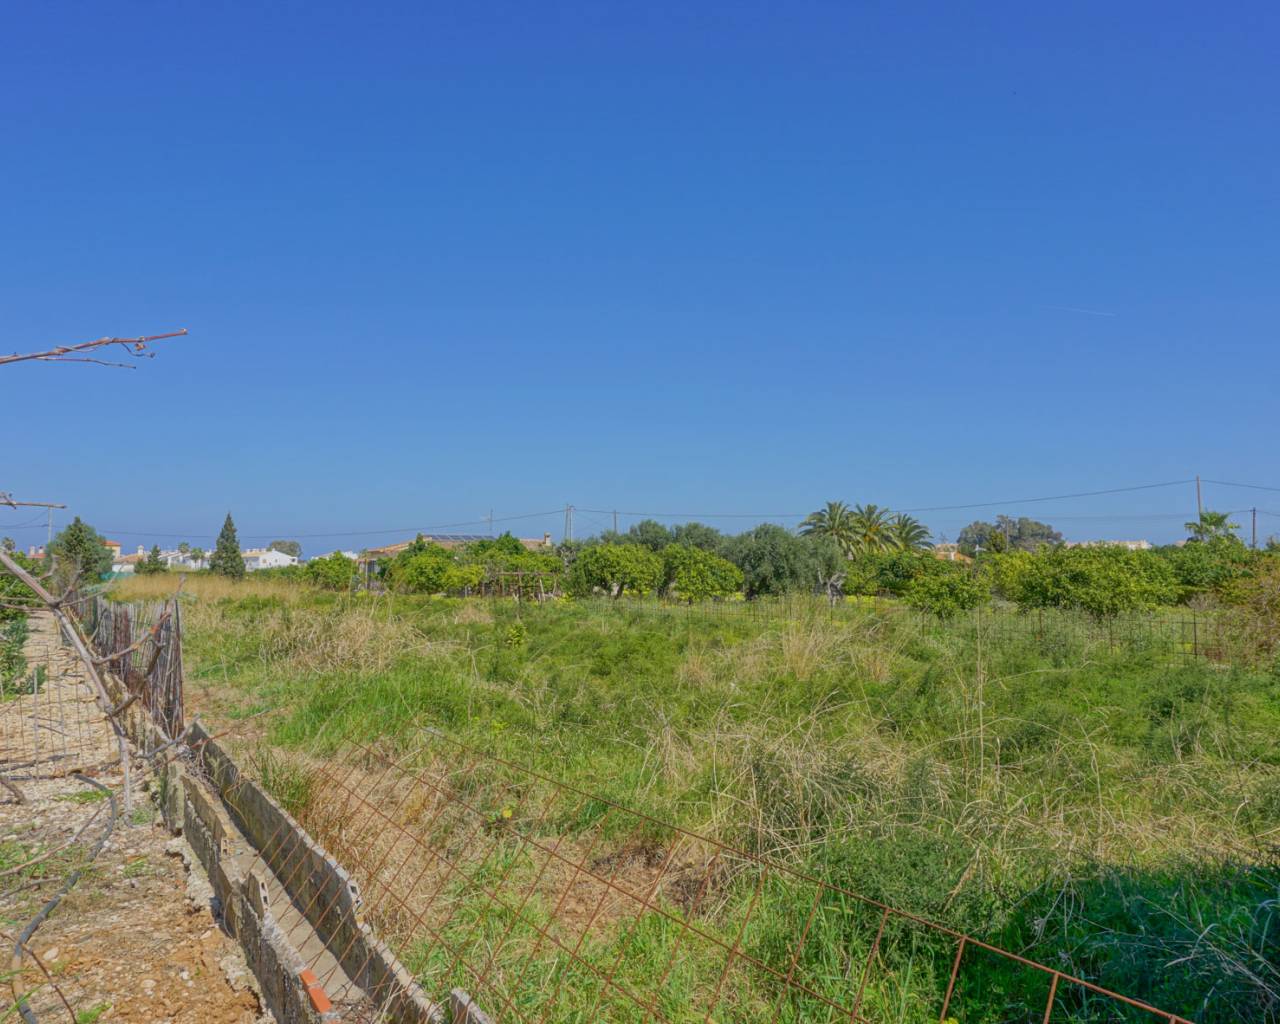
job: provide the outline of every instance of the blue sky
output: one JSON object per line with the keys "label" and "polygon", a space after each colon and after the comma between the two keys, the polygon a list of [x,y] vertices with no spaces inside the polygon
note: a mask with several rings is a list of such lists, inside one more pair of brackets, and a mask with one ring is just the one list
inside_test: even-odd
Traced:
{"label": "blue sky", "polygon": [[[830,498],[921,508],[1205,477],[1280,487],[1275,431],[1280,249],[1280,10],[1273,4],[896,5],[890,4],[43,4],[10,9],[0,47],[3,138],[0,350],[189,327],[136,372],[30,364],[3,369],[0,491],[60,501],[127,544],[210,538],[230,508],[247,540],[302,536],[309,551],[390,540],[397,531],[563,508],[705,513],[801,513]],[[1036,514],[1075,536],[1172,538],[1195,503],[1190,485],[1021,506],[923,514],[934,531],[951,535],[977,514]],[[1205,486],[1212,507],[1280,509],[1280,493]],[[0,509],[0,531],[32,544],[43,535],[29,514]],[[517,533],[561,532],[563,513],[512,521]],[[610,517],[580,514],[580,535]],[[1280,518],[1262,516],[1259,533],[1280,532]]]}

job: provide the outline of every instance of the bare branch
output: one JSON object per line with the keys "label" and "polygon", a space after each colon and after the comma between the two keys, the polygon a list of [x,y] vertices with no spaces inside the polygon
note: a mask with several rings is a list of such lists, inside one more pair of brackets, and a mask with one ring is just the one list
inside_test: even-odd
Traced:
{"label": "bare branch", "polygon": [[118,345],[131,358],[153,358],[155,354],[147,350],[148,344],[156,341],[184,336],[188,334],[187,328],[173,332],[134,338],[106,337],[91,341],[68,346],[60,346],[40,352],[0,356],[0,365],[25,361],[76,362],[91,363],[118,368],[136,368],[125,363],[118,363],[74,354]]}

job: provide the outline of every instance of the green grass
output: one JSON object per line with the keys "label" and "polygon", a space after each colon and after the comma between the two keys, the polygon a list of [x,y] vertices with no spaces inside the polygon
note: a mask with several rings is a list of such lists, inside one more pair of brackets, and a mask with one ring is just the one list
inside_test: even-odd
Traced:
{"label": "green grass", "polygon": [[[289,810],[303,818],[323,784],[309,768],[355,733],[391,752],[422,742],[425,726],[661,820],[690,828],[1207,1023],[1280,1020],[1280,671],[1170,660],[1164,644],[1125,642],[1054,615],[1040,630],[939,626],[861,606],[699,614],[679,608],[570,602],[540,607],[439,599],[340,597],[276,589],[269,594],[191,601],[185,616],[192,701],[206,684],[226,720],[272,707],[256,770]],[[723,961],[707,943],[682,946],[665,981],[677,929],[658,914],[646,914],[635,928],[593,931],[575,957],[535,939],[541,896],[533,896],[522,918],[460,883],[445,934],[400,947],[413,968],[471,989],[462,964],[495,956],[511,978],[527,964],[538,984],[519,987],[520,1012],[540,1012],[556,994],[553,1020],[626,1019],[640,1011],[617,991],[602,992],[587,964],[611,964],[622,947],[629,990],[662,993],[667,1020],[698,1019]],[[955,945],[906,927],[887,933],[865,1003],[875,1019],[906,1021],[935,1016]],[[1040,1019],[1044,980],[977,953],[968,955],[954,1014],[961,1022]],[[821,905],[795,969],[821,991],[848,993],[850,966],[869,948],[877,921],[862,909]],[[768,963],[787,963],[814,895],[769,882],[742,941]],[[818,1008],[798,996],[773,1009],[774,986],[739,966],[718,1020],[822,1020]],[[538,826],[545,835],[622,841],[600,803],[558,809]],[[758,876],[743,870],[728,880],[704,926],[730,934],[746,915]],[[473,871],[501,870],[516,888],[536,866],[516,863],[517,844],[500,843]],[[1112,1020],[1101,1004],[1064,987],[1054,1020]],[[491,780],[479,774],[470,784],[482,795]]]}
{"label": "green grass", "polygon": [[96,1024],[106,1012],[112,1008],[112,1004],[108,1002],[100,1002],[91,1007],[84,1010],[77,1011],[75,1015],[76,1024]]}
{"label": "green grass", "polygon": [[82,790],[56,796],[57,801],[79,804],[91,804],[106,801],[109,795],[106,791],[96,789]]}

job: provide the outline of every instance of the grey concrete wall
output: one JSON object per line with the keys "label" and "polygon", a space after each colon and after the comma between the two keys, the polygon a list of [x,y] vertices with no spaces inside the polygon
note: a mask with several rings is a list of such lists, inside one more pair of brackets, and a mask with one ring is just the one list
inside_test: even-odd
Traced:
{"label": "grey concrete wall", "polygon": [[[437,1024],[444,1019],[444,1009],[427,997],[423,989],[361,917],[359,889],[346,871],[282,808],[242,771],[200,725],[193,726],[188,742],[197,753],[197,775],[203,777],[207,785],[192,787],[186,770],[183,829],[209,832],[200,843],[215,855],[215,870],[233,871],[236,856],[247,849],[261,869],[269,871],[349,977],[393,1024]],[[245,913],[247,908],[235,907],[233,913]]]}
{"label": "grey concrete wall", "polygon": [[[319,1013],[301,975],[308,965],[298,949],[305,947],[311,955],[318,940],[388,1024],[491,1024],[461,989],[450,994],[446,1004],[435,1003],[360,915],[361,899],[355,880],[283,809],[249,777],[199,723],[194,723],[179,756],[156,772],[158,802],[167,827],[183,834],[208,875],[224,926],[239,941],[269,1009],[282,1024],[338,1020],[337,1012]],[[137,749],[145,754],[166,742],[143,709],[135,707],[126,717],[126,730]],[[287,932],[279,918],[283,908],[265,894],[279,891],[310,926],[305,937],[292,922]]]}

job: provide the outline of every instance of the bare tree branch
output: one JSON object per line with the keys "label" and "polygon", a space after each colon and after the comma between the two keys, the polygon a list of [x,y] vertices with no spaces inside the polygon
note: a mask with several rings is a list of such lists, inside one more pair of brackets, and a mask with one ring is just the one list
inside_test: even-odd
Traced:
{"label": "bare tree branch", "polygon": [[60,346],[40,352],[0,356],[0,365],[25,361],[80,362],[119,368],[136,368],[129,364],[76,355],[77,353],[117,346],[132,358],[154,358],[154,353],[147,350],[148,344],[156,341],[184,336],[188,334],[187,328],[173,332],[134,338],[106,337],[91,341],[68,346]]}

